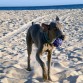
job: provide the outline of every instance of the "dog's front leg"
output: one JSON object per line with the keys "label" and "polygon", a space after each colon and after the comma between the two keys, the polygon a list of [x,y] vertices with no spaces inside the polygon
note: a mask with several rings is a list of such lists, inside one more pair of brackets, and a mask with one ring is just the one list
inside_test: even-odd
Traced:
{"label": "dog's front leg", "polygon": [[50,74],[50,70],[51,58],[51,51],[50,50],[46,51],[48,52],[48,57],[47,55],[48,63],[48,80],[51,80]]}
{"label": "dog's front leg", "polygon": [[42,48],[44,47],[40,47],[39,49],[38,47],[38,50],[36,54],[36,59],[40,65],[42,69],[43,73],[42,71],[43,75],[44,82],[45,81],[47,80],[47,75],[45,65],[43,61],[41,60],[40,55],[42,51]]}

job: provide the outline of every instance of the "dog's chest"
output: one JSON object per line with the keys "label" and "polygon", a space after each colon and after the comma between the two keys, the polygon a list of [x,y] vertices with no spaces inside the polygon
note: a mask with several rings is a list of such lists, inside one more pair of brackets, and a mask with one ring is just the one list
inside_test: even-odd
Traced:
{"label": "dog's chest", "polygon": [[43,45],[43,52],[45,52],[47,50],[51,51],[54,47],[54,46],[46,43],[46,44]]}

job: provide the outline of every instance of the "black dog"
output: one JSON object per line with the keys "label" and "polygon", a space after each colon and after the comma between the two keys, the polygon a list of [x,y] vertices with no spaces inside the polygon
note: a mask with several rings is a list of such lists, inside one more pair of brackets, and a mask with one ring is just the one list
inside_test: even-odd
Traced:
{"label": "black dog", "polygon": [[[40,24],[34,24],[32,21],[32,25],[28,30],[26,38],[27,45],[28,59],[28,65],[27,70],[30,71],[31,71],[30,62],[30,56],[32,49],[32,44],[35,43],[35,45],[36,45],[38,49],[36,55],[36,59],[40,65],[42,69],[43,73],[43,79],[46,80],[51,80],[50,75],[50,66],[51,58],[51,54],[53,47],[54,47],[52,43],[51,43],[53,39],[58,38],[62,38],[62,40],[64,40],[64,36],[62,30],[62,26],[60,22],[59,23],[59,19],[60,18],[56,17],[56,24],[55,22],[51,22],[49,25],[42,23],[42,26],[38,25]],[[48,53],[47,58],[48,56],[48,72],[46,72],[46,70],[44,62],[41,60],[40,55],[44,52],[47,51]]]}

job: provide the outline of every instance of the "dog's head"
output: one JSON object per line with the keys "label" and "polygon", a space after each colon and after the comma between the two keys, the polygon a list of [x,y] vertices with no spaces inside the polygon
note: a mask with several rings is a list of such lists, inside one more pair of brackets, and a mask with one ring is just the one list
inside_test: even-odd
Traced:
{"label": "dog's head", "polygon": [[56,16],[56,22],[51,22],[49,25],[42,23],[43,30],[47,32],[48,30],[49,32],[49,36],[51,41],[56,38],[62,38],[60,39],[64,40],[65,36],[63,33],[63,25],[59,22],[59,18],[60,17]]}

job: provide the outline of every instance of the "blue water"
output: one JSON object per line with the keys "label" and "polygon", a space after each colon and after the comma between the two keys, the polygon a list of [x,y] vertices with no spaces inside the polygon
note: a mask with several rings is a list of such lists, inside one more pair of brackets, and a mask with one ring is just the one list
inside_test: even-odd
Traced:
{"label": "blue water", "polygon": [[42,10],[47,9],[82,9],[83,8],[83,4],[77,4],[73,5],[64,5],[52,6],[36,6],[28,7],[30,6],[23,7],[25,6],[19,7],[0,7],[0,10],[40,10],[44,9]]}

